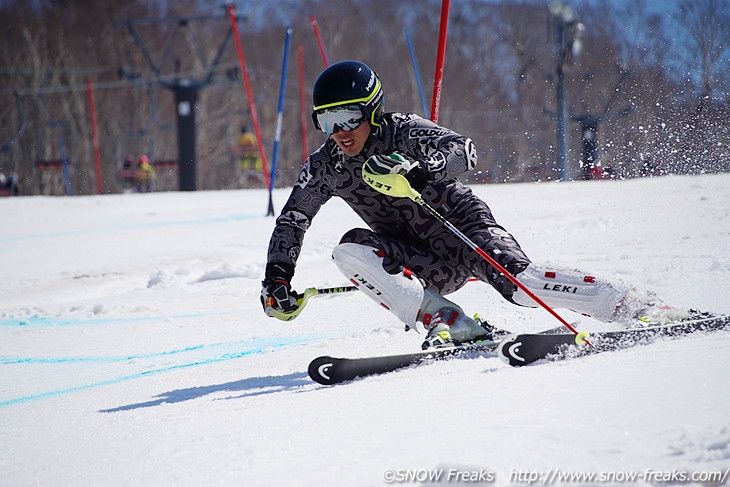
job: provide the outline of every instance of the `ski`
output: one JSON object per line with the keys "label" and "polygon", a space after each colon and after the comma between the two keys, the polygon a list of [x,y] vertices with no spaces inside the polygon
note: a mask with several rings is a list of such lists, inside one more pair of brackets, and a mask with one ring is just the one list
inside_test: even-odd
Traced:
{"label": "ski", "polygon": [[311,379],[323,385],[332,385],[360,378],[394,371],[407,367],[429,363],[434,361],[468,356],[476,352],[497,353],[504,361],[513,366],[526,365],[545,358],[563,358],[591,353],[627,348],[642,343],[646,343],[659,336],[673,336],[684,335],[699,331],[719,330],[730,326],[730,316],[711,316],[698,319],[660,325],[655,325],[610,332],[597,332],[588,336],[593,346],[576,344],[576,335],[567,333],[554,333],[558,330],[549,330],[539,333],[506,335],[499,340],[461,346],[394,355],[357,358],[340,358],[329,356],[321,356],[311,361],[308,368],[308,373]]}
{"label": "ski", "polygon": [[314,381],[324,385],[331,385],[363,377],[394,371],[409,366],[431,362],[437,360],[461,356],[474,352],[493,352],[498,343],[493,341],[487,341],[474,344],[395,355],[360,358],[337,358],[329,356],[318,357],[311,362],[308,368],[308,374]]}
{"label": "ski", "polygon": [[514,366],[523,366],[539,360],[548,358],[557,359],[599,352],[622,349],[643,343],[647,343],[660,336],[674,336],[685,335],[699,331],[719,330],[730,326],[730,316],[720,315],[664,324],[653,325],[617,331],[591,333],[589,337],[592,347],[585,344],[577,344],[576,335],[570,334],[515,334],[503,338],[496,348],[497,354],[508,364]]}

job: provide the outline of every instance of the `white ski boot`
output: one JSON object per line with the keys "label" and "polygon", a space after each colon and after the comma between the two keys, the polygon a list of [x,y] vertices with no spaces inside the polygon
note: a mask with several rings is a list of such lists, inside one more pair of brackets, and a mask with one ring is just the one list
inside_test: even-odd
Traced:
{"label": "white ski boot", "polygon": [[418,319],[428,331],[422,346],[424,350],[492,340],[493,328],[485,321],[477,321],[467,316],[459,306],[430,289],[424,289],[424,298],[419,311]]}
{"label": "white ski boot", "polygon": [[634,318],[642,323],[649,324],[663,324],[675,322],[687,321],[693,319],[694,317],[690,310],[686,310],[665,306],[651,305],[636,312]]}
{"label": "white ski boot", "polygon": [[487,322],[479,323],[466,316],[460,307],[431,289],[426,289],[420,280],[407,270],[394,274],[387,273],[382,266],[382,253],[371,247],[354,243],[343,243],[333,249],[333,259],[340,270],[364,293],[390,311],[406,324],[406,328],[417,328],[417,322],[421,322],[428,332],[422,348],[428,349],[491,339],[491,327]]}
{"label": "white ski boot", "polygon": [[614,321],[623,322],[630,326],[639,326],[660,325],[668,323],[685,321],[702,317],[702,313],[692,310],[686,310],[672,307],[666,304],[653,293],[642,293],[635,290],[631,290],[626,293],[617,308],[614,317]]}

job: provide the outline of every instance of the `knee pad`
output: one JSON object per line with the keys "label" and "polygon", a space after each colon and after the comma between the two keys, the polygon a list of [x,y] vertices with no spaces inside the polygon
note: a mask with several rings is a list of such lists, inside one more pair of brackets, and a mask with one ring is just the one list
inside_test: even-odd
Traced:
{"label": "knee pad", "polygon": [[[605,321],[611,321],[615,316],[616,310],[622,299],[627,294],[628,289],[617,287],[606,281],[575,271],[548,268],[531,264],[515,277],[533,293],[551,307],[556,308],[564,308]],[[512,301],[519,305],[529,307],[536,307],[537,303],[524,291],[517,289],[512,296]]]}
{"label": "knee pad", "polygon": [[333,260],[341,272],[366,295],[391,312],[406,324],[412,327],[416,324],[421,304],[424,299],[424,287],[418,279],[406,270],[392,274],[387,272],[383,267],[383,261],[384,255],[375,248],[355,243],[341,243],[333,249]]}

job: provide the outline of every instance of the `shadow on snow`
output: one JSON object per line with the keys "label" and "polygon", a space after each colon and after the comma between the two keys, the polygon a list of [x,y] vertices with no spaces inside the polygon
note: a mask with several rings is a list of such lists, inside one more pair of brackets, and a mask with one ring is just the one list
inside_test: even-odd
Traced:
{"label": "shadow on snow", "polygon": [[220,384],[186,388],[169,391],[159,395],[155,399],[145,402],[126,405],[108,409],[103,409],[98,412],[108,413],[132,410],[182,402],[196,399],[222,392],[241,392],[243,393],[225,398],[226,399],[234,399],[295,390],[305,386],[313,384],[306,373],[299,372],[280,376],[254,377]]}

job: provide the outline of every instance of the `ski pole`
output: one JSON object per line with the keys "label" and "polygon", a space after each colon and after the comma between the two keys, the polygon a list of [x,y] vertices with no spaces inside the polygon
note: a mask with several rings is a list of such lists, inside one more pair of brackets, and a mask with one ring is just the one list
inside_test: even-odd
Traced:
{"label": "ski pole", "polygon": [[298,317],[306,305],[309,299],[314,296],[345,293],[358,290],[357,286],[343,286],[339,287],[319,288],[313,287],[307,288],[298,298],[298,308],[289,312],[272,311],[272,315],[277,318],[283,321],[290,321]]}
{"label": "ski pole", "polygon": [[403,175],[395,173],[381,175],[377,175],[377,179],[370,174],[363,171],[363,177],[366,183],[372,186],[379,191],[395,197],[407,197],[421,206],[430,214],[463,241],[470,248],[483,258],[509,280],[572,332],[590,346],[593,346],[587,339],[553,309],[525,286],[505,268],[480,248],[473,241],[422,199],[420,193],[413,189],[408,181]]}

